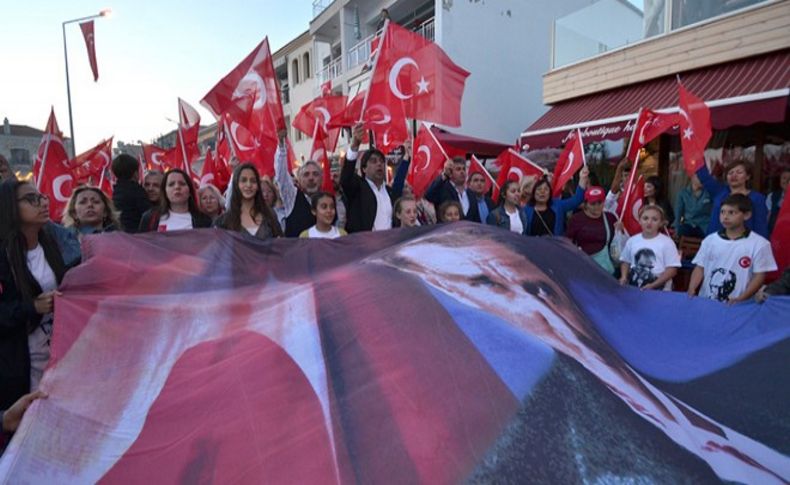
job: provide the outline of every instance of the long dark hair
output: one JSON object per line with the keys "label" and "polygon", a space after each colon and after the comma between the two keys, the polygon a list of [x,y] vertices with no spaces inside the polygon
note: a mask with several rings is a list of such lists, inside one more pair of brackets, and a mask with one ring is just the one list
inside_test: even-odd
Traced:
{"label": "long dark hair", "polygon": [[254,220],[259,214],[263,216],[263,223],[267,224],[270,228],[274,237],[278,237],[282,236],[282,231],[276,215],[273,210],[264,199],[260,185],[261,181],[260,175],[256,167],[250,163],[242,163],[235,168],[231,179],[233,182],[231,196],[231,203],[225,221],[226,229],[237,231],[242,231],[241,216],[242,195],[239,187],[240,173],[246,169],[251,170],[254,174],[256,186],[258,187],[253,200],[253,204],[251,216]]}
{"label": "long dark hair", "polygon": [[159,207],[160,217],[163,216],[168,215],[171,210],[170,202],[167,197],[166,188],[169,177],[173,174],[179,174],[183,177],[187,184],[189,192],[188,205],[188,210],[191,215],[202,213],[198,207],[196,193],[193,182],[184,170],[175,168],[167,171],[163,177],[160,189],[160,198]]}
{"label": "long dark hair", "polygon": [[[663,189],[663,184],[661,180],[658,176],[649,176],[644,182],[653,185],[654,189],[654,197],[657,204],[662,204],[665,200]],[[648,204],[647,197],[645,197],[642,204]]]}
{"label": "long dark hair", "polygon": [[504,206],[507,191],[510,185],[517,184],[517,185],[521,182],[514,180],[508,179],[503,185],[500,191],[499,195],[498,206]]}
{"label": "long dark hair", "polygon": [[[13,179],[0,183],[0,245],[5,256],[8,260],[14,280],[24,301],[30,303],[43,291],[27,266],[27,241],[22,231],[22,223],[18,206],[17,193],[19,187],[28,182],[23,182]],[[65,273],[65,266],[59,247],[43,227],[38,233],[39,243],[43,250],[47,262],[50,266],[59,285]],[[35,326],[28,322],[28,331],[34,330]]]}

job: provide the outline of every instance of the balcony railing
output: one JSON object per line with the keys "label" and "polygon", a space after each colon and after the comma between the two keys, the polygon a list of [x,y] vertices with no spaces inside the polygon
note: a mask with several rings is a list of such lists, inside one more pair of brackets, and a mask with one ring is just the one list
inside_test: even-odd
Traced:
{"label": "balcony railing", "polygon": [[[351,69],[366,62],[370,58],[371,52],[371,42],[376,36],[380,35],[382,31],[376,33],[367,37],[356,44],[348,50],[346,55],[347,61],[347,69]],[[417,33],[431,41],[435,41],[435,18],[431,17],[414,30]]]}
{"label": "balcony railing", "polygon": [[338,58],[332,61],[319,72],[317,78],[317,82],[319,86],[330,80],[334,79],[340,76],[343,72],[342,67],[342,57],[338,57]]}
{"label": "balcony railing", "polygon": [[313,18],[315,18],[321,14],[332,2],[334,0],[313,0]]}

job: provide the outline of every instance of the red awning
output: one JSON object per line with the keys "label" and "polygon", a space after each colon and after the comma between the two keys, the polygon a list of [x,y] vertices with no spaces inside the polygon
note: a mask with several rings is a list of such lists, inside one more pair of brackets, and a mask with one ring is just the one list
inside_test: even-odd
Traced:
{"label": "red awning", "polygon": [[[445,147],[453,148],[464,153],[471,153],[482,158],[494,158],[511,146],[506,144],[452,133],[433,125],[431,129],[440,144]],[[454,155],[447,153],[451,156]]]}
{"label": "red awning", "polygon": [[[683,85],[710,105],[713,128],[722,130],[735,126],[747,126],[758,122],[781,123],[786,118],[790,88],[790,48],[777,52],[695,70],[680,74]],[[677,109],[678,95],[676,75],[672,75],[558,103],[522,133],[522,141],[533,149],[560,146],[569,131],[580,127],[585,141],[616,140],[629,136],[640,107],[669,111]]]}

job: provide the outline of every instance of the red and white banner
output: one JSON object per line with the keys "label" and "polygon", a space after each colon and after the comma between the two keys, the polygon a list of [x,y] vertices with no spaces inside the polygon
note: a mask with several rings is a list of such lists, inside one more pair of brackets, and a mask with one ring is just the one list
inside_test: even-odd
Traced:
{"label": "red and white banner", "polygon": [[95,81],[98,81],[98,71],[95,47],[94,22],[92,19],[91,21],[85,22],[79,24],[81,30],[85,41],[91,70]]}
{"label": "red and white banner", "polygon": [[54,221],[59,222],[73,189],[73,178],[69,164],[69,159],[63,141],[63,137],[56,120],[53,107],[47,123],[45,132],[40,143],[33,167],[33,173],[37,190],[49,198],[49,208],[50,218]]}
{"label": "red and white banner", "polygon": [[557,162],[553,175],[552,188],[552,197],[559,197],[562,193],[563,188],[568,181],[572,179],[576,172],[584,165],[586,165],[583,143],[580,131],[577,129],[571,134],[567,143]]}
{"label": "red and white banner", "polygon": [[421,198],[434,179],[442,173],[445,162],[449,159],[444,149],[427,126],[423,123],[420,127],[413,143],[413,148],[412,159],[407,176],[407,180],[411,186],[414,194],[416,198]]}

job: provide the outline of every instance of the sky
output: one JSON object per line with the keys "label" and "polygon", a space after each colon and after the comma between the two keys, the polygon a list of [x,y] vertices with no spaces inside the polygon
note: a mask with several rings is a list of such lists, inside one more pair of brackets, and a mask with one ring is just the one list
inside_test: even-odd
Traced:
{"label": "sky", "polygon": [[112,8],[111,17],[95,19],[95,37],[99,76],[98,83],[93,81],[83,38],[78,23],[66,25],[74,127],[77,153],[90,149],[102,139],[112,136],[127,143],[147,141],[176,127],[168,118],[178,119],[177,98],[181,97],[198,109],[202,124],[213,123],[213,116],[199,104],[201,98],[267,35],[273,52],[308,29],[312,14],[312,0],[231,0],[219,1],[197,0],[185,1],[115,0],[24,1],[0,0],[0,65],[3,71],[0,83],[0,119],[7,117],[10,122],[44,129],[52,105],[61,130],[68,136],[69,128],[61,22],[94,14],[105,8]]}

